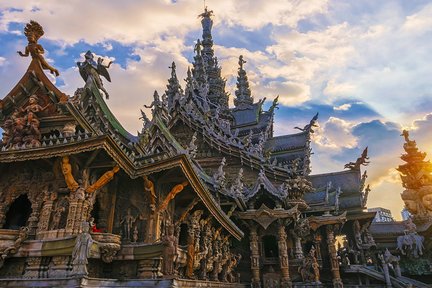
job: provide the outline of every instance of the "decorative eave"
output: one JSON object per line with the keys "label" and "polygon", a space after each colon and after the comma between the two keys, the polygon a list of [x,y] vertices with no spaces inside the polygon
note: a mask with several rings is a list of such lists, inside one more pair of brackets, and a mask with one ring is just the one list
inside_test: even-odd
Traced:
{"label": "decorative eave", "polygon": [[213,216],[232,236],[239,240],[245,235],[229,218],[220,207],[194,169],[193,165],[190,160],[186,155],[183,154],[158,161],[158,162],[146,164],[139,167],[136,171],[135,177],[147,175],[176,167],[180,167],[188,181]]}
{"label": "decorative eave", "polygon": [[241,219],[246,220],[253,220],[260,224],[265,230],[273,222],[278,219],[282,219],[291,218],[296,219],[300,213],[297,206],[294,207],[288,210],[282,209],[272,209],[268,208],[264,203],[258,210],[248,210],[244,212],[236,212],[236,216]]}
{"label": "decorative eave", "polygon": [[346,210],[344,213],[336,216],[333,215],[313,216],[308,217],[309,224],[311,229],[315,231],[320,227],[324,225],[343,224],[347,221],[346,214]]}
{"label": "decorative eave", "polygon": [[24,85],[30,81],[33,81],[36,85],[42,88],[43,87],[46,89],[51,100],[55,103],[66,103],[69,98],[66,94],[60,91],[48,78],[43,71],[38,61],[32,59],[32,60],[27,70],[23,76],[15,86],[0,102],[0,110],[8,110],[12,109],[15,105],[15,103],[23,101],[24,98],[28,98],[30,93]]}
{"label": "decorative eave", "polygon": [[112,138],[106,135],[98,136],[86,136],[93,134],[86,133],[80,141],[76,139],[71,141],[70,139],[64,142],[59,141],[58,143],[54,143],[50,145],[45,145],[46,142],[53,141],[49,139],[43,141],[43,146],[37,148],[17,149],[11,149],[0,152],[0,163],[4,163],[17,162],[58,157],[77,154],[98,149],[104,149],[130,177],[135,178],[135,168],[130,158],[126,155]]}

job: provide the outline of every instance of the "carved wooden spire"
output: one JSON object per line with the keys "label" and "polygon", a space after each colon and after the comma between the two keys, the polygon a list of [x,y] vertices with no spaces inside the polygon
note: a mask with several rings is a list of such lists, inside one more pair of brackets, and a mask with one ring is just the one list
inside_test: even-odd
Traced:
{"label": "carved wooden spire", "polygon": [[243,67],[243,64],[247,62],[244,60],[242,55],[240,55],[239,60],[239,66],[237,80],[237,85],[236,83],[237,88],[235,92],[236,98],[234,99],[234,103],[236,107],[245,106],[249,105],[253,103],[253,98],[251,95],[251,91],[249,87],[248,76],[247,78],[246,72]]}
{"label": "carved wooden spire", "polygon": [[172,62],[172,64],[169,68],[171,69],[171,76],[168,80],[167,88],[165,92],[166,95],[168,99],[168,111],[169,111],[174,107],[175,101],[179,100],[181,96],[183,93],[183,91],[177,77],[176,72],[176,66],[175,62]]}
{"label": "carved wooden spire", "polygon": [[[203,13],[200,14],[203,31],[201,45],[200,50],[196,51],[198,56],[202,59],[202,63],[204,67],[207,81],[209,85],[208,96],[209,101],[215,105],[210,105],[212,109],[220,105],[222,111],[228,109],[228,95],[225,90],[226,80],[221,77],[221,68],[219,67],[217,59],[214,55],[213,43],[211,31],[213,25],[213,21],[210,16],[213,16],[213,11],[209,11],[206,7]],[[196,65],[199,65],[199,63],[194,63],[194,70]]]}

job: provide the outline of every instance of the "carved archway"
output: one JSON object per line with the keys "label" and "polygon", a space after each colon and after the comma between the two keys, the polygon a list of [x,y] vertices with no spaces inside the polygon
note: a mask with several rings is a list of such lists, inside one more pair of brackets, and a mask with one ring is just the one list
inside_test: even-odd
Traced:
{"label": "carved archway", "polygon": [[12,202],[7,212],[4,224],[3,229],[12,229],[17,230],[21,227],[26,225],[32,211],[31,204],[30,200],[28,199],[27,194],[22,194]]}

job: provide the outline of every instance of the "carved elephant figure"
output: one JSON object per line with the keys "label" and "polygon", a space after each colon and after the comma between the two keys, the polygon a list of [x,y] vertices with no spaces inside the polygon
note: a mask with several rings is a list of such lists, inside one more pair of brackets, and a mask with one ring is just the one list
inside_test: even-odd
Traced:
{"label": "carved elephant figure", "polygon": [[407,252],[411,252],[415,258],[416,257],[423,255],[423,250],[424,246],[423,245],[424,237],[415,233],[410,233],[410,234],[399,236],[397,239],[397,248],[400,252],[401,250],[402,255],[407,255]]}

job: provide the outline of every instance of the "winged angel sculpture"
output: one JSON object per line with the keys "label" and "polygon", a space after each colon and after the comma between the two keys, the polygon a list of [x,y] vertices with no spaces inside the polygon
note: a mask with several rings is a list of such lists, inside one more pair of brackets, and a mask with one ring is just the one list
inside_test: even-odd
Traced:
{"label": "winged angel sculpture", "polygon": [[81,62],[76,62],[79,69],[80,74],[87,85],[90,81],[94,81],[98,89],[103,91],[107,99],[109,99],[109,95],[103,85],[102,80],[100,76],[101,75],[106,78],[111,83],[111,79],[107,69],[112,64],[111,60],[106,67],[103,63],[103,59],[99,57],[96,63],[93,53],[90,50],[85,53],[84,58],[85,56],[85,61]]}

